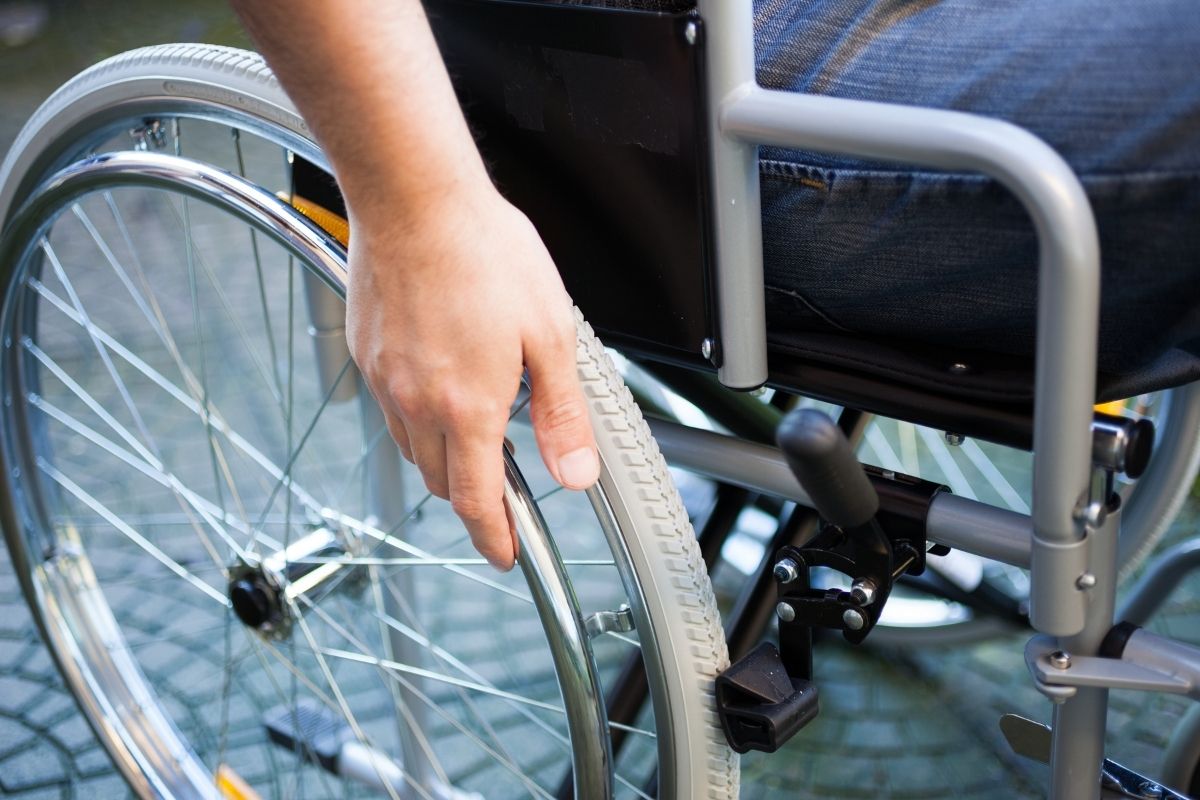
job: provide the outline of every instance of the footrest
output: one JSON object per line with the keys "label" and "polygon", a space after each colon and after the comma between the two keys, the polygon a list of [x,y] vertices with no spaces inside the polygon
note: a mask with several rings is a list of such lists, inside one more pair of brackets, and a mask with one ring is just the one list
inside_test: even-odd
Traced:
{"label": "footrest", "polygon": [[730,667],[716,679],[716,701],[720,721],[731,748],[740,754],[753,750],[773,753],[819,713],[818,690],[810,681],[789,677],[776,646],[770,643],[763,643]]}

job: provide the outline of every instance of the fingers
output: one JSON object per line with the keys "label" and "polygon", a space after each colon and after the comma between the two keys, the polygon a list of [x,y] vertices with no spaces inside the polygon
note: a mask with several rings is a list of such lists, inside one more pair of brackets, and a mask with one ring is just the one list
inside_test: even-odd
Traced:
{"label": "fingers", "polygon": [[507,572],[514,564],[518,549],[514,522],[503,500],[504,481],[501,448],[509,446],[502,432],[505,418],[499,415],[495,422],[499,433],[491,436],[482,433],[480,428],[467,431],[451,430],[447,440],[436,423],[408,424],[397,414],[385,411],[385,419],[389,432],[407,459],[417,465],[430,492],[439,497],[450,500],[452,508],[465,525],[476,549],[497,569]]}
{"label": "fingers", "polygon": [[477,550],[493,567],[505,571],[512,568],[517,552],[515,534],[503,499],[504,479],[502,457],[503,437],[501,433],[492,434],[457,435],[452,432],[446,442],[447,472],[452,508],[465,525]]}
{"label": "fingers", "polygon": [[384,410],[385,423],[391,437],[395,442],[400,450],[404,458],[411,463],[415,463],[407,431],[403,423],[398,416]]}
{"label": "fingers", "polygon": [[558,482],[569,489],[581,490],[591,487],[599,477],[599,462],[586,403],[577,375],[574,356],[575,350],[574,326],[568,338],[564,335],[552,343],[544,350],[527,354],[526,365],[529,371],[532,395],[530,413],[539,448],[548,469]]}

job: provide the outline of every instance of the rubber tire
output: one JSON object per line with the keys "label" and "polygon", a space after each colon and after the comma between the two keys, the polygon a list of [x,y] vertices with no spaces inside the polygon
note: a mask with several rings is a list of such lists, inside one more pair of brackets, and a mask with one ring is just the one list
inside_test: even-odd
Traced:
{"label": "rubber tire", "polygon": [[[701,797],[722,800],[738,797],[739,765],[720,728],[714,708],[713,681],[728,664],[728,653],[713,593],[691,526],[666,465],[636,405],[600,342],[579,316],[577,361],[602,461],[601,483],[618,523],[648,618],[659,644],[657,653],[671,713],[676,768],[674,797],[683,800]],[[90,68],[57,90],[26,124],[0,168],[0,219],[8,220],[19,203],[51,173],[82,155],[76,145],[96,130],[105,130],[140,107],[169,106],[172,99],[197,100],[246,115],[295,135],[307,158],[324,163],[310,132],[262,58],[244,50],[200,44],[175,44],[143,48],[115,56]],[[39,625],[45,624],[20,533],[10,512],[4,513],[5,535],[24,591]],[[81,697],[88,691],[80,675],[58,663],[70,689]],[[110,747],[97,720],[88,718],[100,739]]]}

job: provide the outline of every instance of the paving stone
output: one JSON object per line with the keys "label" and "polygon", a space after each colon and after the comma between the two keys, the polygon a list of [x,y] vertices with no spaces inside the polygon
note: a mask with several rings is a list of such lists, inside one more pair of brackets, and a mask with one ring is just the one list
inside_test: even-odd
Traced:
{"label": "paving stone", "polygon": [[33,703],[23,715],[27,721],[40,726],[51,726],[66,716],[78,714],[78,707],[74,700],[62,689],[57,687],[52,687],[44,691]]}
{"label": "paving stone", "polygon": [[31,680],[14,675],[0,675],[0,709],[12,712],[17,711],[25,707],[42,692],[43,686]]}
{"label": "paving stone", "polygon": [[18,720],[0,715],[0,756],[23,748],[29,745],[36,736],[36,732]]}
{"label": "paving stone", "polygon": [[73,761],[75,769],[83,776],[90,776],[100,773],[109,773],[113,771],[113,764],[106,751],[100,745],[93,745],[73,754]]}
{"label": "paving stone", "polygon": [[95,741],[95,737],[90,727],[81,715],[74,715],[55,725],[52,729],[51,733],[63,747],[70,751],[80,750]]}
{"label": "paving stone", "polygon": [[7,791],[17,791],[59,781],[67,777],[68,773],[57,750],[44,740],[37,740],[29,746],[9,754],[0,761],[0,782]]}
{"label": "paving stone", "polygon": [[74,797],[80,800],[120,800],[134,797],[125,781],[116,773],[98,777],[85,779],[78,782],[75,787]]}
{"label": "paving stone", "polygon": [[18,792],[11,795],[16,800],[66,800],[72,796],[72,790],[70,782],[64,780],[64,782],[51,786]]}

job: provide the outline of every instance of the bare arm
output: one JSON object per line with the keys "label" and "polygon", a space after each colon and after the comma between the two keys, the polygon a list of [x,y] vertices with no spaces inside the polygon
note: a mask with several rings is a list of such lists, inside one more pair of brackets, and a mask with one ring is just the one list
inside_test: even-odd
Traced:
{"label": "bare arm", "polygon": [[233,5],[327,153],[345,195],[351,226],[347,335],[351,351],[385,414],[389,429],[407,458],[418,465],[431,492],[450,499],[481,553],[496,567],[511,568],[516,548],[502,504],[503,474],[500,456],[506,419],[523,369],[529,370],[533,394],[530,407],[540,450],[553,476],[569,488],[587,488],[598,476],[598,460],[574,366],[574,325],[569,301],[554,267],[530,222],[495,191],[465,124],[419,0],[291,0],[233,0]]}

